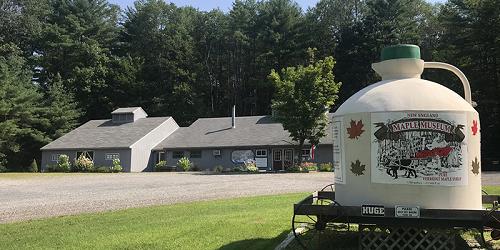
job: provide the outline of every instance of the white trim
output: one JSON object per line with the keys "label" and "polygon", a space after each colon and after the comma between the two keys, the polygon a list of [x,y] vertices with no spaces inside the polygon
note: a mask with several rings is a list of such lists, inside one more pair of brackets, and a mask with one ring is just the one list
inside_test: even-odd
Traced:
{"label": "white trim", "polygon": [[[273,149],[272,154],[272,161],[281,161],[282,163],[283,159],[283,149]],[[275,159],[275,152],[279,152],[278,151],[280,152],[280,156],[279,159]]]}
{"label": "white trim", "polygon": [[[119,114],[132,113],[136,112],[139,109],[143,109],[140,107],[129,107],[132,108],[136,108],[128,112],[118,112],[116,111],[122,108],[117,108],[117,109],[111,112],[111,114]],[[125,108],[127,108],[126,106]]]}
{"label": "white trim", "polygon": [[156,163],[159,163],[161,160],[162,159],[161,154],[165,155],[164,156],[163,159],[166,160],[166,152],[162,151],[158,151],[157,154],[157,158]]}
{"label": "white trim", "polygon": [[120,153],[105,153],[105,155],[104,159],[107,160],[111,161],[115,159],[118,159],[119,161],[120,157]]}
{"label": "white trim", "polygon": [[[255,157],[267,157],[268,154],[267,149],[256,149],[255,152]],[[264,154],[259,154],[260,151],[260,153],[264,152]]]}
{"label": "white trim", "polygon": [[58,160],[60,156],[61,155],[63,154],[51,154],[51,161],[54,162],[58,162]]}
{"label": "white trim", "polygon": [[[92,158],[90,159],[93,163],[94,161],[95,155],[95,151],[93,150],[83,150],[79,151],[76,151],[75,158],[76,159],[78,159],[78,154],[79,152],[84,153],[92,152]],[[90,158],[90,155],[89,156]]]}

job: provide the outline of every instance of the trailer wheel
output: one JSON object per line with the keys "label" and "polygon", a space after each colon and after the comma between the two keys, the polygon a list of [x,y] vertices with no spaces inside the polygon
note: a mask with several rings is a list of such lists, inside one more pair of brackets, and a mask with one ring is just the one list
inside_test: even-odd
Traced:
{"label": "trailer wheel", "polygon": [[[349,231],[349,225],[344,223],[338,223],[338,219],[344,215],[340,214],[334,217],[329,216],[305,215],[297,214],[297,209],[298,211],[302,205],[297,206],[292,219],[292,227],[293,233],[298,244],[304,249],[320,249],[323,243],[331,241],[336,232]],[[339,203],[323,197],[313,196],[301,204],[325,206],[333,206],[342,207]]]}
{"label": "trailer wheel", "polygon": [[[500,228],[491,227],[491,225],[485,226],[487,225],[483,225],[483,227],[481,231],[481,238],[485,247],[488,247],[488,242],[500,240]],[[489,212],[484,215],[486,221],[491,221],[496,223],[496,225],[500,224],[500,219],[496,217],[495,217],[494,213],[498,208],[498,204],[494,203],[492,209],[488,211]],[[486,241],[485,234],[489,234],[491,239],[488,241]]]}
{"label": "trailer wheel", "polygon": [[[480,231],[482,243],[480,244],[484,247],[488,249],[489,245],[496,241],[500,240],[500,230],[488,227],[483,227]],[[484,237],[489,235],[490,236],[489,238],[491,239],[487,240],[486,241],[486,237]]]}
{"label": "trailer wheel", "polygon": [[333,183],[331,184],[329,184],[322,188],[321,191],[334,192],[334,186],[335,184]]}

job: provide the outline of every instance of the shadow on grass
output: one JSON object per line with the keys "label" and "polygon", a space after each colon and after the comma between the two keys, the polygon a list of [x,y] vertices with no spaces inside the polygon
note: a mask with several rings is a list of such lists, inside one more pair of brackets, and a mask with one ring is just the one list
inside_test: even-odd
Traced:
{"label": "shadow on grass", "polygon": [[229,250],[252,249],[263,249],[261,250],[273,249],[281,243],[286,237],[290,231],[286,230],[281,233],[277,236],[273,238],[267,239],[260,238],[243,240],[234,242],[232,242],[219,248],[221,250]]}

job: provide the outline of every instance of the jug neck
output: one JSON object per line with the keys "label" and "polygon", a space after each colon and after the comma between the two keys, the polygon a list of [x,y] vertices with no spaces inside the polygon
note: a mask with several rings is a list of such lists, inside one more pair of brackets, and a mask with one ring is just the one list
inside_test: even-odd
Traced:
{"label": "jug neck", "polygon": [[420,79],[422,73],[424,69],[424,61],[420,59],[410,58],[401,58],[395,59],[386,60],[376,63],[372,63],[372,68],[376,73],[382,77],[382,80],[405,79],[406,78],[416,78]]}

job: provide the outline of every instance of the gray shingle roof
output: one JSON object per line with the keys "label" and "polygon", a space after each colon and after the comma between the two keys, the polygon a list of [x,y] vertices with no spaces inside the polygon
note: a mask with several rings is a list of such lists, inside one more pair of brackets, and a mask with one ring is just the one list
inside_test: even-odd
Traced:
{"label": "gray shingle roof", "polygon": [[[271,116],[247,116],[245,117],[236,117],[236,128],[231,128],[231,117],[213,118],[201,118],[197,120],[190,126],[177,129],[173,134],[168,137],[154,148],[156,150],[182,148],[206,148],[229,147],[289,145],[295,144],[290,137],[288,131],[284,130],[282,124],[273,120]],[[321,139],[321,144],[332,144],[331,126],[327,127],[327,136]],[[329,114],[330,120],[332,114]]]}
{"label": "gray shingle roof", "polygon": [[130,113],[132,113],[139,109],[143,109],[140,107],[128,107],[126,108],[119,108],[113,111],[111,114]]}
{"label": "gray shingle roof", "polygon": [[152,118],[142,118],[134,122],[118,124],[114,123],[110,120],[92,120],[86,123],[45,146],[40,150],[69,149],[86,149],[109,148],[127,148],[143,137],[151,131],[169,119],[171,117],[156,117]]}

